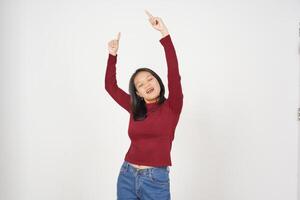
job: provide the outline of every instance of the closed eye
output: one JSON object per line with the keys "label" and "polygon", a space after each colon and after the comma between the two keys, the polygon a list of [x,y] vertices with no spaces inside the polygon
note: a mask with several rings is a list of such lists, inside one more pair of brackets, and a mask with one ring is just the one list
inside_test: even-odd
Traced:
{"label": "closed eye", "polygon": [[[152,79],[154,78],[150,78],[150,79],[147,80],[149,81],[154,80]],[[137,87],[139,87],[143,86],[143,84],[141,84]]]}

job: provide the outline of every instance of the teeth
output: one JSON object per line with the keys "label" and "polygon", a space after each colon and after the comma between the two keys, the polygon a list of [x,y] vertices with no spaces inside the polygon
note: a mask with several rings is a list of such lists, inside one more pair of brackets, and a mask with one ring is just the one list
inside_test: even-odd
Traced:
{"label": "teeth", "polygon": [[154,89],[152,87],[151,89],[147,91],[147,94],[151,93]]}

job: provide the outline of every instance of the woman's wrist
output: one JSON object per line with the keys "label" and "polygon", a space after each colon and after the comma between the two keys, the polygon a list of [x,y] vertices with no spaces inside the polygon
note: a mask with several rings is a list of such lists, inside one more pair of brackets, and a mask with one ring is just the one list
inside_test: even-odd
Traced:
{"label": "woman's wrist", "polygon": [[162,32],[161,30],[162,37],[164,37],[168,35],[169,35],[169,34],[168,30],[163,30]]}
{"label": "woman's wrist", "polygon": [[110,52],[108,53],[114,56],[116,56],[117,53],[115,52]]}

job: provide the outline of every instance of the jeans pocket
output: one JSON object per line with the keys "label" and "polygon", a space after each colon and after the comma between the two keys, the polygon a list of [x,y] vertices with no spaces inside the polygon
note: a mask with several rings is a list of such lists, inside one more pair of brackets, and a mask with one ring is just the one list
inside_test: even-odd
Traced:
{"label": "jeans pocket", "polygon": [[169,184],[170,181],[169,176],[169,168],[154,168],[151,173],[151,179],[153,182],[158,184],[163,185]]}

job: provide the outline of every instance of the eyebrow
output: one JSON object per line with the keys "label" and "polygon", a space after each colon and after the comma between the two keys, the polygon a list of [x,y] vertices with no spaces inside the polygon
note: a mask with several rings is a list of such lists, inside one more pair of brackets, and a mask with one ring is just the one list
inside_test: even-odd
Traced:
{"label": "eyebrow", "polygon": [[[152,76],[152,74],[150,74],[145,78],[149,78],[147,77]],[[139,80],[136,84],[140,83],[140,82]]]}

